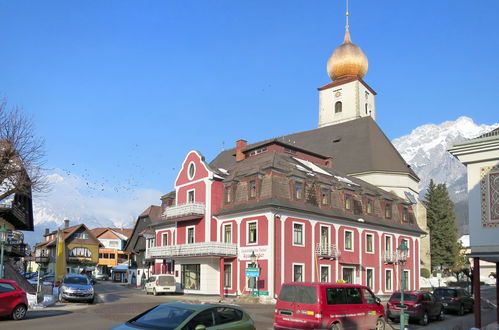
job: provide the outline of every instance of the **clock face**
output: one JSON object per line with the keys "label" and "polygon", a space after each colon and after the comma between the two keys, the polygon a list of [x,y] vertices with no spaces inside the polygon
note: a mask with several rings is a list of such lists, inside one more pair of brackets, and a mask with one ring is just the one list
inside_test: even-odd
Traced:
{"label": "clock face", "polygon": [[338,91],[335,93],[335,97],[337,97],[337,98],[341,96],[342,95],[340,91]]}

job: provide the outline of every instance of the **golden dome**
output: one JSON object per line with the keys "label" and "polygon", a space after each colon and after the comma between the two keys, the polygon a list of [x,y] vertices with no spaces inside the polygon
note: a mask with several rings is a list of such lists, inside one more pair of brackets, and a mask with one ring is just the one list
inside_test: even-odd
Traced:
{"label": "golden dome", "polygon": [[367,57],[360,47],[352,43],[348,29],[347,29],[345,34],[344,43],[335,49],[327,64],[327,71],[332,80],[335,80],[344,76],[358,76],[359,78],[363,78],[367,72],[368,68],[368,61]]}

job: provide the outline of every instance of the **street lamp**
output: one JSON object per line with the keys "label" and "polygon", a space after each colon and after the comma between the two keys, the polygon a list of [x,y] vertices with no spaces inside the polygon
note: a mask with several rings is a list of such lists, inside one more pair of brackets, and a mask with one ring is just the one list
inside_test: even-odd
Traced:
{"label": "street lamp", "polygon": [[3,224],[0,228],[0,279],[3,278],[4,278],[4,245],[7,243],[8,231],[6,230],[4,225]]}
{"label": "street lamp", "polygon": [[[250,260],[252,261],[253,267],[258,268],[257,259],[257,257],[253,250],[252,253],[250,256]],[[255,279],[255,284],[253,290],[255,290],[255,288],[258,295],[258,275]]]}
{"label": "street lamp", "polygon": [[405,308],[404,301],[404,289],[406,284],[405,282],[404,269],[404,265],[407,260],[408,252],[408,248],[405,243],[405,241],[402,241],[401,245],[397,248],[398,254],[398,263],[400,264],[401,268],[401,296],[400,305],[401,309],[400,320],[400,330],[404,330],[406,325],[405,313],[404,312]]}

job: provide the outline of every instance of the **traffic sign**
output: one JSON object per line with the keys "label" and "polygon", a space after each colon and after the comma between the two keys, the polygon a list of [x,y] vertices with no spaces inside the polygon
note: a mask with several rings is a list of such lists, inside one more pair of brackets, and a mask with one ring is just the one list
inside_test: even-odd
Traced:
{"label": "traffic sign", "polygon": [[260,268],[259,268],[250,267],[246,268],[246,277],[259,277],[260,275]]}

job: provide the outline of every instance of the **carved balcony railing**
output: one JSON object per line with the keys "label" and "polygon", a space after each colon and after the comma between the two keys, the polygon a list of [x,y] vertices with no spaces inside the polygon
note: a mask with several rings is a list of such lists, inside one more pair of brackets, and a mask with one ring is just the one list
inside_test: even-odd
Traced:
{"label": "carved balcony railing", "polygon": [[204,242],[202,243],[197,243],[166,246],[152,247],[146,249],[146,259],[155,258],[169,258],[173,257],[196,256],[237,256],[237,244],[214,242]]}
{"label": "carved balcony railing", "polygon": [[341,253],[335,244],[330,244],[316,243],[315,248],[315,253],[317,257],[322,258],[337,260],[340,257]]}
{"label": "carved balcony railing", "polygon": [[205,215],[205,203],[187,203],[185,204],[181,204],[174,206],[166,208],[163,214],[166,219],[178,221],[198,219]]}
{"label": "carved balcony railing", "polygon": [[383,262],[386,264],[393,264],[398,262],[399,258],[397,251],[384,251],[383,256]]}

